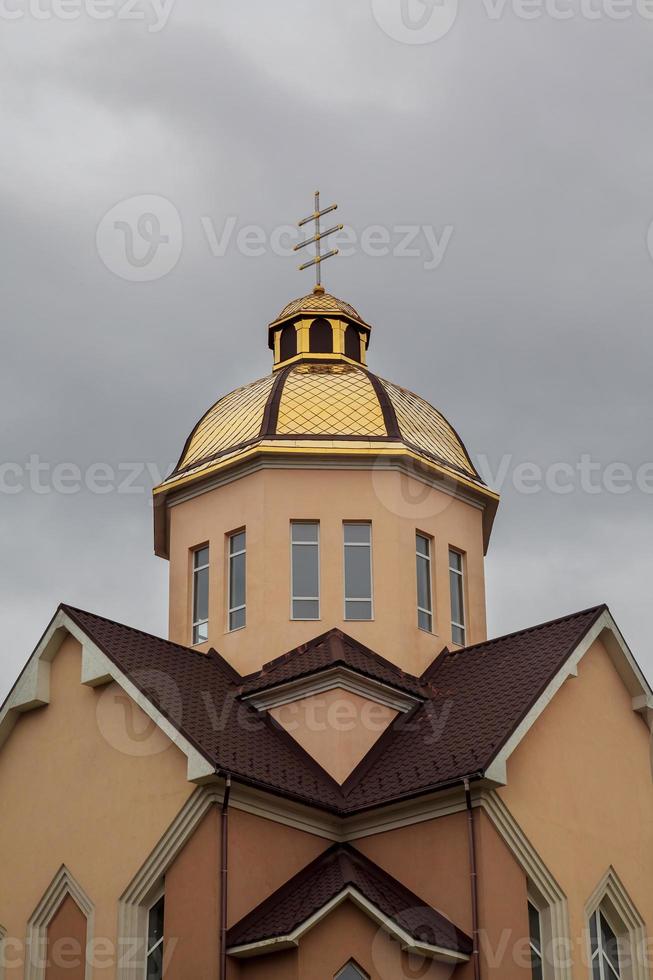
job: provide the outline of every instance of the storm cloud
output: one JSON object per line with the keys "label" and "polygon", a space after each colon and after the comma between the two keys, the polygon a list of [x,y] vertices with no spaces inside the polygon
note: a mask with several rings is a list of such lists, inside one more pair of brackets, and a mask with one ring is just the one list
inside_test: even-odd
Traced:
{"label": "storm cloud", "polygon": [[[3,0],[0,42],[2,354],[0,696],[6,692],[61,600],[163,635],[166,629],[166,564],[153,556],[150,488],[176,460],[193,423],[220,394],[270,371],[265,326],[290,299],[310,290],[310,272],[299,274],[286,227],[311,210],[314,189],[338,202],[347,233],[342,254],[324,267],[327,288],[353,304],[373,327],[370,368],[423,395],[448,417],[503,495],[487,563],[489,627],[494,635],[606,601],[649,677],[653,672],[649,632],[653,570],[653,400],[651,396],[653,265],[648,239],[653,213],[653,25],[642,3],[620,20],[607,2],[542,4],[538,17],[526,18],[518,3],[461,5],[443,36],[417,44],[420,22],[444,14],[417,0],[401,10],[400,0],[203,2],[132,6],[115,0],[101,20],[90,0],[66,6],[47,0]],[[103,217],[118,205],[135,262],[125,265],[103,235]],[[165,202],[148,208],[140,242],[128,220],[143,198]],[[148,265],[148,244],[162,246],[160,267]]]}

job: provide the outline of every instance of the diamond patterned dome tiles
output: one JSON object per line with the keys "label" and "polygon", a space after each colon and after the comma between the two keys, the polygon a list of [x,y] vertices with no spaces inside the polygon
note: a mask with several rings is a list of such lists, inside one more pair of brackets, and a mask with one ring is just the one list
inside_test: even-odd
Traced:
{"label": "diamond patterned dome tiles", "polygon": [[328,293],[320,294],[312,293],[294,300],[286,305],[274,322],[275,323],[301,313],[339,313],[363,323],[364,322],[354,307]]}
{"label": "diamond patterned dome tiles", "polygon": [[453,428],[439,412],[423,399],[411,392],[391,382],[379,379],[384,387],[394,408],[402,437],[406,442],[419,449],[425,450],[441,460],[452,463],[472,477],[477,479],[477,474],[459,437]]}
{"label": "diamond patterned dome tiles", "polygon": [[281,396],[276,435],[303,435],[376,436],[386,437],[387,433],[378,397],[366,372],[346,364],[315,365],[307,364],[293,368],[286,379]]}
{"label": "diamond patterned dome tiles", "polygon": [[274,381],[274,376],[268,376],[236,390],[219,400],[207,413],[195,428],[183,453],[178,468],[186,469],[233,447],[252,440],[259,435],[265,409]]}

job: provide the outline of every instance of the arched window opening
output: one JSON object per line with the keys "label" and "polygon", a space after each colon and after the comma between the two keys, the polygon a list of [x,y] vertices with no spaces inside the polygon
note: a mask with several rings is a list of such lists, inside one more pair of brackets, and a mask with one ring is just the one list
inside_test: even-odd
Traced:
{"label": "arched window opening", "polygon": [[329,321],[324,318],[320,318],[313,321],[310,328],[310,353],[333,353],[333,330]]}
{"label": "arched window opening", "polygon": [[336,974],[334,980],[369,980],[368,975],[361,970],[353,960],[350,960],[345,966],[345,967]]}
{"label": "arched window opening", "polygon": [[355,327],[348,325],[345,332],[345,353],[346,357],[359,362],[361,361],[361,351],[360,336]]}
{"label": "arched window opening", "polygon": [[645,923],[613,868],[609,868],[586,907],[591,980],[648,980],[649,972],[647,966],[647,936]]}
{"label": "arched window opening", "polygon": [[589,928],[590,932],[592,975],[600,980],[622,980],[623,976],[621,964],[622,959],[618,934],[619,929],[616,923],[614,928],[603,910],[599,908],[590,918]]}
{"label": "arched window opening", "polygon": [[283,361],[293,357],[297,354],[297,332],[294,325],[291,324],[284,327],[281,332],[280,345],[280,360]]}

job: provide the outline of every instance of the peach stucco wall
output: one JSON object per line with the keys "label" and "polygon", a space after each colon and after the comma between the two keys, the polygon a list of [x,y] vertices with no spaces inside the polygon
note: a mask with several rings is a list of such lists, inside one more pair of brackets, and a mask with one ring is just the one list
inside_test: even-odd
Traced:
{"label": "peach stucco wall", "polygon": [[271,709],[270,713],[285,730],[338,782],[342,783],[358,764],[397,715],[397,711],[342,689],[335,689]]}
{"label": "peach stucco wall", "polygon": [[326,849],[330,845],[327,840],[242,811],[234,810],[230,812],[229,835],[230,867],[228,914],[229,925],[233,924],[267,897]]}
{"label": "peach stucco wall", "polygon": [[87,938],[87,926],[86,917],[74,900],[68,894],[61,903],[47,929],[47,965],[45,971],[45,980],[85,980],[85,954]]}
{"label": "peach stucco wall", "polygon": [[614,868],[647,925],[649,936],[653,931],[653,781],[651,774],[650,734],[644,720],[632,711],[631,697],[617,673],[602,642],[598,640],[580,662],[578,678],[568,679],[508,762],[508,784],[500,794],[568,897],[571,934],[575,947],[574,980],[586,980],[587,968],[583,962],[584,947],[585,905],[611,864]]}
{"label": "peach stucco wall", "polygon": [[[221,825],[219,806],[213,806],[173,862],[166,875],[165,940],[166,980],[213,980],[217,976],[220,912],[219,890]],[[228,925],[234,924],[328,847],[329,841],[231,807],[229,811],[229,870]],[[229,979],[238,977],[240,967],[238,963],[229,961]]]}
{"label": "peach stucco wall", "polygon": [[[467,612],[469,644],[486,638],[482,510],[393,470],[266,469],[172,506],[170,513],[170,639],[185,644],[191,643],[190,549],[210,543],[210,642],[243,673],[258,669],[263,662],[291,649],[329,628],[339,627],[410,672],[420,673],[444,646],[451,643],[448,553],[450,544],[467,554]],[[290,521],[303,519],[321,521],[321,621],[293,622],[290,618]],[[362,623],[343,620],[343,522],[348,519],[373,522],[374,621]],[[226,533],[247,527],[247,628],[233,633],[226,632]],[[425,633],[417,628],[415,536],[417,529],[434,537],[435,634]]]}
{"label": "peach stucco wall", "polygon": [[166,964],[165,974],[166,980],[214,980],[217,975],[219,940],[219,910],[220,832],[217,806],[212,806],[167,872],[165,879],[165,903],[164,944]]}
{"label": "peach stucco wall", "polygon": [[[8,980],[16,980],[23,975],[21,961],[27,921],[62,864],[66,866],[96,907],[94,935],[116,945],[117,900],[194,788],[186,779],[186,758],[161,734],[131,743],[124,735],[124,712],[129,710],[134,732],[148,735],[150,722],[116,685],[93,689],[80,684],[81,651],[76,639],[66,638],[51,666],[51,704],[22,715],[0,752],[0,798],[2,802],[2,833],[0,837],[0,921],[10,937]],[[103,967],[95,968],[95,977],[114,977],[113,956],[102,954]]]}
{"label": "peach stucco wall", "polygon": [[[466,811],[358,840],[355,846],[427,902],[447,916],[470,935],[472,931],[470,873]],[[523,945],[528,935],[527,902],[527,884],[524,872],[484,812],[475,809],[474,814],[477,851],[480,945],[483,974],[500,976],[502,980],[530,980],[530,968],[523,958]],[[461,980],[472,980],[473,970],[470,963],[460,967],[455,976]],[[515,944],[521,944],[522,957],[513,955]],[[505,941],[505,929],[510,930],[510,942]]]}

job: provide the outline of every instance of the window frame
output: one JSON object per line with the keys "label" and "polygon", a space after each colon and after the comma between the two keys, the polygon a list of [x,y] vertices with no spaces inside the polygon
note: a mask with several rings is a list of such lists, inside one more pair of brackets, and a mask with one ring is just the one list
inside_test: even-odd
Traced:
{"label": "window frame", "polygon": [[[538,959],[540,968],[540,973],[543,978],[545,977],[544,942],[543,940],[544,930],[543,915],[538,905],[529,894],[527,902],[529,913],[529,947],[531,955],[531,964],[532,964],[534,956]],[[536,943],[531,929],[530,920],[530,909],[534,911],[537,917],[539,935]]]}
{"label": "window frame", "polygon": [[346,970],[351,967],[358,975],[361,980],[370,980],[369,976],[352,957],[338,970],[338,971],[334,976],[334,980],[340,980],[343,976]]}
{"label": "window frame", "polygon": [[[343,618],[344,622],[372,622],[375,618],[374,589],[373,544],[373,528],[372,521],[360,520],[345,520],[343,524]],[[367,548],[369,555],[370,587],[370,598],[361,598],[357,597],[353,599],[347,597],[347,548]],[[346,530],[347,526],[365,526],[369,528],[369,542],[346,542]],[[370,609],[370,616],[362,619],[349,617],[347,613],[347,603],[369,603]]]}
{"label": "window frame", "polygon": [[[588,918],[588,926],[590,949],[590,961],[589,966],[592,978],[594,974],[594,963],[598,960],[599,974],[600,980],[625,980],[623,962],[622,941],[621,936],[622,930],[617,928],[603,905],[599,905]],[[617,945],[617,957],[618,973],[615,969],[604,947],[601,923],[602,918],[614,937]],[[594,950],[591,932],[592,921],[594,923],[596,934],[596,947]]]}
{"label": "window frame", "polygon": [[[191,646],[197,646],[208,642],[208,630],[210,618],[210,544],[207,542],[191,549],[191,574],[192,578],[191,595]],[[206,571],[207,577],[207,614],[205,619],[195,619],[195,603],[197,591],[197,579],[198,573]],[[203,550],[207,550],[207,558],[206,563],[200,566],[195,565],[197,557]],[[196,630],[202,626],[206,626],[206,638],[196,638]]]}
{"label": "window frame", "polygon": [[[297,622],[316,622],[321,620],[321,530],[320,521],[311,519],[290,520],[290,620]],[[294,547],[308,547],[316,549],[318,596],[305,596],[295,595]],[[294,526],[307,526],[305,525],[315,526],[317,530],[316,541],[294,541]],[[317,617],[295,616],[294,602],[317,602]]]}
{"label": "window frame", "polygon": [[[227,633],[233,633],[245,628],[247,624],[247,536],[246,527],[244,526],[234,531],[228,532],[227,537],[227,600],[226,604],[227,610]],[[244,592],[245,602],[237,606],[232,606],[232,587],[233,575],[232,566],[233,560],[241,555],[245,556]],[[243,609],[245,616],[245,620],[242,625],[232,626],[231,623],[232,614],[239,612]],[[232,543],[234,539],[242,534],[245,539],[245,547],[236,552],[232,552]]]}
{"label": "window frame", "polygon": [[[459,646],[464,647],[467,642],[467,635],[468,631],[467,622],[467,608],[465,592],[466,590],[466,553],[450,544],[448,556],[449,576],[450,606],[450,617],[452,637],[452,642]],[[460,596],[460,604],[462,611],[462,624],[453,620],[453,592],[451,586],[451,578],[452,574],[457,575],[459,580]],[[460,569],[452,567],[452,555],[459,555],[460,561]],[[462,644],[454,637],[454,629],[462,631]]]}
{"label": "window frame", "polygon": [[[433,546],[434,540],[432,536],[416,529],[415,536],[416,568],[416,586],[417,592],[416,596],[417,606],[417,628],[432,635],[435,631],[434,599],[433,582]],[[430,609],[425,609],[419,605],[419,573],[418,571],[420,560],[426,564],[428,588],[428,596],[430,605]],[[427,553],[424,554],[418,550],[418,539],[425,541],[427,546]],[[420,613],[424,613],[429,619],[429,628],[425,627],[420,624]]]}
{"label": "window frame", "polygon": [[[144,967],[143,978],[147,980],[149,968],[150,958],[155,951],[160,947],[162,951],[161,961],[163,969],[163,960],[165,953],[164,947],[165,933],[165,887],[161,886],[146,906],[145,925],[145,948]],[[158,903],[163,900],[163,924],[161,936],[150,948],[149,941],[149,935],[150,917],[151,913]]]}
{"label": "window frame", "polygon": [[616,872],[613,866],[609,866],[585,906],[586,948],[588,966],[592,961],[591,920],[597,911],[601,912],[618,941],[620,970],[623,980],[649,980],[648,955],[648,933],[645,921]]}

